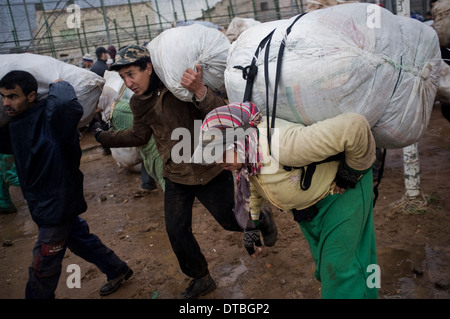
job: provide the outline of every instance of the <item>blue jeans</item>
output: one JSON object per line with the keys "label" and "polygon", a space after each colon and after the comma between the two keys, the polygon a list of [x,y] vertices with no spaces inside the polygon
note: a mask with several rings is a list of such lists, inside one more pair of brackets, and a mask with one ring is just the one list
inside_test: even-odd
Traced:
{"label": "blue jeans", "polygon": [[147,171],[144,165],[144,163],[142,163],[141,166],[141,179],[142,185],[141,183],[141,188],[148,190],[152,190],[157,188],[156,182],[155,181],[150,175]]}
{"label": "blue jeans", "polygon": [[30,299],[51,299],[55,297],[55,293],[61,273],[62,263],[66,249],[68,248],[74,253],[85,260],[97,266],[107,277],[108,281],[117,277],[125,272],[128,268],[127,264],[123,261],[110,249],[104,245],[96,235],[90,233],[88,225],[85,220],[77,216],[72,221],[62,225],[58,225],[50,227],[39,227],[38,239],[33,249],[33,261],[31,267],[29,267],[29,279],[26,286],[25,298]]}
{"label": "blue jeans", "polygon": [[165,181],[165,190],[164,197],[166,229],[174,252],[177,258],[182,271],[188,276],[194,278],[199,278],[209,273],[208,269],[207,262],[192,232],[192,210],[195,197],[199,200],[224,229],[232,231],[243,231],[237,222],[234,213],[234,186],[232,173],[229,171],[224,171],[205,185],[185,185],[173,182],[167,179]]}

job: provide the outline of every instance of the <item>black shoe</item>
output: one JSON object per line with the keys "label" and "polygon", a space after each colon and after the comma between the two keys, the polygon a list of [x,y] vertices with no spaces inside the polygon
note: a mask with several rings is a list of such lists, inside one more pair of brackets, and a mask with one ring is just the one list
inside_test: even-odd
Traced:
{"label": "black shoe", "polygon": [[278,234],[277,227],[274,220],[272,211],[269,206],[264,205],[260,211],[259,229],[263,237],[264,245],[270,247],[276,244]]}
{"label": "black shoe", "polygon": [[128,268],[126,272],[119,276],[109,281],[103,286],[102,286],[100,290],[100,294],[101,296],[105,296],[110,294],[114,292],[119,288],[123,281],[124,281],[128,280],[133,273],[132,269]]}
{"label": "black shoe", "polygon": [[211,292],[216,289],[216,285],[209,273],[203,277],[195,279],[192,280],[187,288],[184,292],[180,294],[179,299],[195,299],[199,297],[207,294]]}

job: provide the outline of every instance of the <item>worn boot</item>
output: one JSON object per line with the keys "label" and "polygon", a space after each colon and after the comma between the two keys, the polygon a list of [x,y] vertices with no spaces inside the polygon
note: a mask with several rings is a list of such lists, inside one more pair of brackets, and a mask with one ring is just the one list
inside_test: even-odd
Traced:
{"label": "worn boot", "polygon": [[184,292],[179,295],[177,299],[195,299],[199,297],[207,294],[212,291],[216,289],[216,285],[209,273],[208,274],[200,278],[193,279],[190,283],[189,285]]}
{"label": "worn boot", "polygon": [[100,290],[100,294],[101,296],[105,296],[111,294],[117,290],[122,284],[122,283],[130,278],[133,273],[132,269],[128,268],[124,273],[113,279],[109,281],[104,285],[102,286]]}
{"label": "worn boot", "polygon": [[259,225],[259,229],[263,237],[264,245],[270,247],[276,244],[278,233],[277,226],[276,226],[271,208],[265,205],[261,209],[260,214]]}

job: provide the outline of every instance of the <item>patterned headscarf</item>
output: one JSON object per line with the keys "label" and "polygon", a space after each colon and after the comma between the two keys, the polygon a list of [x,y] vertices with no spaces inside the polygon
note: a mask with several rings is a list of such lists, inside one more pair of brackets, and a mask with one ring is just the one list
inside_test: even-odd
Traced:
{"label": "patterned headscarf", "polygon": [[[260,172],[262,159],[259,150],[259,142],[258,131],[256,127],[260,122],[262,117],[260,110],[256,105],[250,102],[245,102],[241,103],[236,103],[216,108],[209,113],[205,118],[200,131],[205,132],[213,128],[224,131],[228,129],[246,128],[244,138],[238,138],[231,146],[236,150],[243,160],[242,168],[237,172],[237,192],[235,208],[235,214],[238,222],[244,230],[255,228],[250,212],[250,205],[249,201],[250,195],[250,187],[249,176],[256,175]],[[230,145],[225,145],[228,150]],[[248,134],[248,128],[252,128]]]}

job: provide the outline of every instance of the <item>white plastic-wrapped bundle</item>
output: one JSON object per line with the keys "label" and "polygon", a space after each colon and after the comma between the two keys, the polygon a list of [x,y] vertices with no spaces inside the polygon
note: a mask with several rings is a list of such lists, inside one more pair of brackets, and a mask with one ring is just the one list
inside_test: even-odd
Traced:
{"label": "white plastic-wrapped bundle", "polygon": [[246,18],[234,17],[231,21],[225,33],[225,34],[231,42],[234,42],[239,36],[242,32],[251,27],[262,23],[251,18]]}
{"label": "white plastic-wrapped bundle", "polygon": [[433,27],[437,33],[439,38],[440,46],[445,47],[450,47],[450,0],[438,0],[434,5],[432,9],[433,20]]}
{"label": "white plastic-wrapped bundle", "polygon": [[450,66],[446,63],[443,61],[441,64],[441,72],[440,76],[439,87],[437,93],[437,100],[438,100],[443,103],[447,103],[450,104]]}
{"label": "white plastic-wrapped bundle", "polygon": [[[127,101],[123,101],[123,93],[125,89],[123,85],[124,82],[117,72],[111,71],[105,71],[104,78],[106,82],[99,100],[98,106],[101,111],[102,117],[103,120],[111,125],[111,130],[125,129],[131,127],[132,119],[132,114]],[[111,154],[120,169],[122,168],[132,172],[140,172],[142,160],[140,149],[139,147],[122,147],[118,148],[111,148]],[[116,112],[116,106],[119,100],[128,105],[122,105],[120,109]],[[114,127],[114,123],[120,123],[122,127]]]}
{"label": "white plastic-wrapped bundle", "polygon": [[88,125],[93,118],[97,105],[105,80],[96,74],[90,71],[58,60],[48,56],[26,53],[21,54],[9,54],[1,55],[0,62],[0,79],[9,72],[15,70],[20,70],[29,72],[35,77],[38,83],[37,100],[48,97],[49,84],[60,78],[73,86],[78,99],[83,108],[84,113],[79,123],[79,127]]}
{"label": "white plastic-wrapped bundle", "polygon": [[179,99],[185,101],[192,101],[193,94],[181,86],[180,82],[183,74],[187,68],[195,69],[196,64],[201,65],[203,70],[203,78],[204,84],[215,91],[219,91],[224,84],[224,73],[226,65],[226,61],[230,43],[228,39],[223,33],[216,29],[203,26],[199,24],[193,24],[191,25],[169,29],[163,32],[155,38],[147,45],[151,58],[154,71],[169,90]]}
{"label": "white plastic-wrapped bundle", "polygon": [[[378,146],[386,148],[401,148],[416,142],[425,131],[428,124],[439,81],[440,63],[440,54],[437,36],[433,29],[414,19],[394,15],[387,10],[372,4],[355,3],[335,6],[309,12],[295,23],[285,41],[286,46],[282,60],[277,98],[276,117],[308,125],[347,112],[355,112],[365,116],[371,126]],[[288,20],[275,21],[255,26],[245,31],[230,47],[225,74],[225,84],[230,103],[243,101],[246,82],[243,78],[243,72],[234,66],[246,67],[250,65],[260,41],[274,29],[267,61],[269,74],[269,108],[272,109],[274,87],[279,48],[288,27],[294,21],[294,17]],[[266,113],[265,56],[264,48],[259,54],[257,62],[258,72],[254,82],[251,100]]]}

